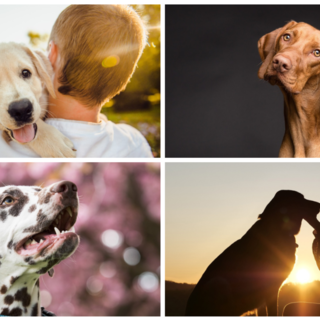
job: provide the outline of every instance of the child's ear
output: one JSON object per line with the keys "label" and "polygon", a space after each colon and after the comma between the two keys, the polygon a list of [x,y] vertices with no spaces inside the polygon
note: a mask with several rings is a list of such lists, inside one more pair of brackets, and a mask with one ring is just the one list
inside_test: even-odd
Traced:
{"label": "child's ear", "polygon": [[58,49],[56,44],[52,41],[50,41],[49,46],[49,48],[48,57],[53,68],[54,69],[56,68],[56,64],[58,56]]}

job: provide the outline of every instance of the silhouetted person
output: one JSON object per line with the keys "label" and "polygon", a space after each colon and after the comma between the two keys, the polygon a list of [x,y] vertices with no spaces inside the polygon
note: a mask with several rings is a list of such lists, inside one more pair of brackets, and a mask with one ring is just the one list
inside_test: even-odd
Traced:
{"label": "silhouetted person", "polygon": [[289,275],[295,265],[295,254],[297,246],[295,237],[299,232],[303,218],[314,228],[320,231],[320,224],[316,218],[320,208],[319,203],[304,199],[303,195],[296,191],[278,191],[263,213],[259,215],[259,219],[240,240],[236,241],[214,260],[207,269],[191,294],[188,301],[186,311],[186,316],[238,316],[255,309],[265,310],[264,315],[277,316],[277,297],[280,286]]}

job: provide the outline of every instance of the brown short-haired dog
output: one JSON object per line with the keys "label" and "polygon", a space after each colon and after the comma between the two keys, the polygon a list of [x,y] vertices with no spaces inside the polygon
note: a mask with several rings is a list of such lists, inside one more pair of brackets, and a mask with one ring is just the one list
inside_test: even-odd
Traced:
{"label": "brown short-haired dog", "polygon": [[281,28],[275,30],[263,36],[258,43],[258,48],[262,63],[258,73],[259,78],[267,80],[272,84],[277,84],[280,88],[284,96],[285,133],[279,153],[279,157],[320,157],[320,126],[318,120],[320,116],[319,108],[320,90],[320,31],[309,25],[303,22],[299,23],[292,21]]}
{"label": "brown short-haired dog", "polygon": [[278,192],[265,209],[263,213],[259,215],[259,219],[242,238],[234,243],[212,262],[203,275],[188,300],[186,311],[186,316],[239,316],[249,311],[266,306],[268,316],[277,316],[277,298],[279,289],[281,285],[289,275],[295,265],[295,254],[297,246],[295,236],[300,229],[303,218],[314,228],[320,231],[320,224],[316,218],[320,208],[320,203],[304,199],[303,195],[294,191],[282,191]]}
{"label": "brown short-haired dog", "polygon": [[53,41],[58,46],[61,60],[61,73],[59,77],[60,86],[57,90],[62,94],[72,96],[88,106],[102,105],[105,101],[110,99],[124,89],[133,73],[146,43],[146,32],[145,27],[140,17],[130,6],[124,5],[70,5],[58,17],[52,29],[49,41]]}

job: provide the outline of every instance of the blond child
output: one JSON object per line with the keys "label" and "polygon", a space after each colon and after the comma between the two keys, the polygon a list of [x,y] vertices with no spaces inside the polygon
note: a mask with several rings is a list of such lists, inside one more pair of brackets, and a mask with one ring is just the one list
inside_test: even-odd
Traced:
{"label": "blond child", "polygon": [[[53,82],[57,98],[49,97],[48,116],[46,123],[55,127],[73,142],[78,157],[92,157],[97,158],[114,157],[118,158],[125,157],[152,157],[150,147],[140,132],[127,124],[115,124],[100,115],[103,104],[124,90],[132,75],[146,43],[146,32],[144,24],[139,16],[131,7],[124,5],[71,5],[61,12],[54,25],[51,32],[48,49],[48,56],[53,68]],[[38,157],[27,145],[22,145],[12,141],[8,144],[0,140],[1,157]]]}

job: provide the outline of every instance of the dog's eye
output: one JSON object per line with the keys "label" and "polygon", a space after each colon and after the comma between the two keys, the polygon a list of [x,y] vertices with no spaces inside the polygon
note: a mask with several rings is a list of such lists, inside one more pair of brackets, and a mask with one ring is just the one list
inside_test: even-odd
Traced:
{"label": "dog's eye", "polygon": [[23,70],[22,70],[21,74],[24,79],[30,78],[31,76],[31,72],[29,70],[25,69]]}
{"label": "dog's eye", "polygon": [[10,197],[6,197],[2,202],[1,204],[3,205],[4,204],[12,204],[14,201],[14,199]]}
{"label": "dog's eye", "polygon": [[291,37],[289,34],[284,34],[283,37],[284,42],[285,41],[289,41]]}
{"label": "dog's eye", "polygon": [[320,55],[320,50],[317,49],[313,51],[314,55],[317,57],[319,57]]}

